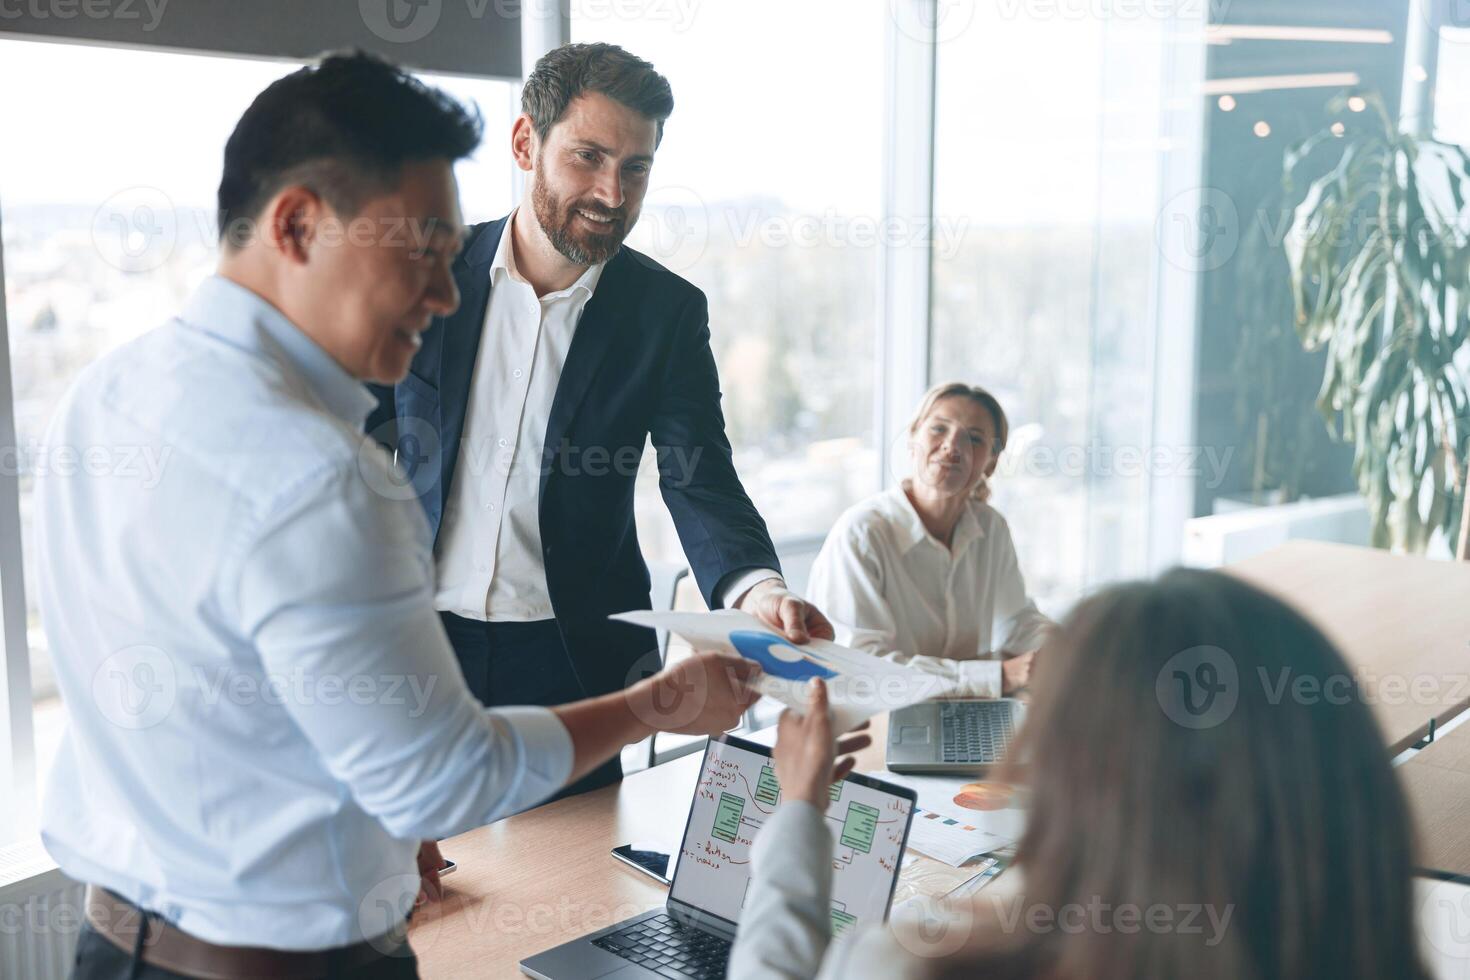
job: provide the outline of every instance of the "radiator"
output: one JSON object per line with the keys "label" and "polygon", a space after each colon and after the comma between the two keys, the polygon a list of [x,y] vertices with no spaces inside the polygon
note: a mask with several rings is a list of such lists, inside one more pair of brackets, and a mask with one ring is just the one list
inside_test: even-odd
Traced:
{"label": "radiator", "polygon": [[84,908],[84,889],[57,869],[37,840],[0,848],[0,978],[7,980],[64,980],[70,974],[81,927]]}
{"label": "radiator", "polygon": [[1354,493],[1286,504],[1246,509],[1191,519],[1185,522],[1182,564],[1194,567],[1212,568],[1239,561],[1272,548],[1288,540],[1302,539],[1367,546],[1369,537],[1369,519],[1366,505],[1360,496]]}

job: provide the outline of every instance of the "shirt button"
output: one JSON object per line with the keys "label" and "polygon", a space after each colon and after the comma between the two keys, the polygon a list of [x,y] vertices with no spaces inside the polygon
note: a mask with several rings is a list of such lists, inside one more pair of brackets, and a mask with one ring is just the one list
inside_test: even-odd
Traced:
{"label": "shirt button", "polygon": [[498,439],[498,445],[503,448],[508,446],[508,441],[504,438]]}
{"label": "shirt button", "polygon": [[488,565],[484,563],[477,564],[477,569],[482,572],[488,571]]}
{"label": "shirt button", "polygon": [[517,369],[513,371],[513,376],[515,379],[519,379],[523,377],[524,373],[522,369]]}

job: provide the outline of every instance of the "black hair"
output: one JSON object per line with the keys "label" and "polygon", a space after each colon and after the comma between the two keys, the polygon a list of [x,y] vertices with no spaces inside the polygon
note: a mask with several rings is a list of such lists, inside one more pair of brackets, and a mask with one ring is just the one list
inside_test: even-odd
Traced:
{"label": "black hair", "polygon": [[318,62],[277,80],[258,95],[240,119],[227,144],[218,197],[221,239],[229,248],[248,238],[247,230],[271,198],[283,188],[297,183],[307,185],[345,218],[354,215],[366,200],[395,186],[405,163],[441,159],[453,162],[470,155],[482,140],[483,124],[480,114],[442,91],[426,85],[397,66],[368,53],[355,50],[324,55]]}

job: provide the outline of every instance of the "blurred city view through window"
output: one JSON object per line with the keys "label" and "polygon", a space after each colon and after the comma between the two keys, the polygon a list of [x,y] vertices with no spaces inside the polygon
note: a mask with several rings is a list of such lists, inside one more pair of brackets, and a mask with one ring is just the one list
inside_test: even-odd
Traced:
{"label": "blurred city view through window", "polygon": [[[705,5],[689,21],[574,20],[574,40],[616,42],[651,59],[672,81],[677,105],[655,170],[654,189],[634,241],[707,291],[729,426],[741,474],[777,539],[823,535],[845,508],[908,473],[905,431],[877,431],[876,356],[882,244],[928,244],[933,258],[931,380],[963,380],[991,387],[1007,408],[1014,429],[992,500],[1010,521],[1028,583],[1044,608],[1058,613],[1091,584],[1145,570],[1147,476],[1096,462],[1121,445],[1143,451],[1151,442],[1154,236],[1158,202],[1164,22],[1109,26],[1100,17],[1056,18],[1023,6],[948,5],[965,16],[938,26],[934,218],[920,227],[883,216],[884,68],[893,5],[877,0],[817,0],[797,6],[765,0],[739,6]],[[651,474],[645,471],[639,495],[643,548],[659,558],[680,559]],[[879,469],[885,442],[894,461],[891,474]],[[743,120],[738,136],[723,120]]]}
{"label": "blurred city view through window", "polygon": [[[615,43],[651,61],[671,82],[676,105],[660,147],[642,219],[628,241],[700,287],[708,296],[713,350],[718,363],[728,432],[741,478],[777,540],[824,535],[844,509],[879,489],[880,467],[875,423],[876,342],[882,220],[885,0],[809,0],[800,4],[756,0],[739,4],[701,4],[685,19],[648,17],[638,20],[581,16],[573,4],[572,41]],[[681,563],[683,553],[658,493],[651,453],[640,474],[637,503],[640,543],[650,558]],[[900,228],[887,234],[923,234],[924,229]]]}
{"label": "blurred city view through window", "polygon": [[[43,437],[52,414],[72,380],[99,355],[164,322],[182,307],[199,283],[213,272],[217,257],[215,203],[224,145],[237,119],[261,89],[296,67],[285,63],[0,40],[0,132],[46,134],[47,145],[33,152],[0,154],[0,224],[4,234],[5,292],[17,425],[17,455],[0,463],[18,469],[19,487],[39,773],[44,776],[61,720],[49,658],[37,611],[33,483]],[[458,170],[465,213],[480,220],[503,213],[510,206],[511,162],[488,146]],[[478,104],[492,134],[508,132],[514,85],[427,76],[428,80]]]}
{"label": "blurred city view through window", "polygon": [[[846,507],[907,474],[906,434],[878,423],[878,342],[884,245],[925,245],[932,251],[932,380],[962,380],[991,387],[1011,415],[1012,432],[993,501],[1011,525],[1028,583],[1045,611],[1060,614],[1080,593],[1102,582],[1147,571],[1148,473],[1110,466],[1108,453],[1150,448],[1155,407],[1154,310],[1161,161],[1172,148],[1162,134],[1166,23],[1110,23],[1099,17],[1037,19],[975,3],[965,24],[945,26],[937,51],[934,219],[920,226],[883,215],[885,72],[892,6],[885,0],[750,0],[741,4],[699,4],[688,19],[573,17],[573,40],[615,42],[647,58],[672,81],[676,102],[631,243],[706,291],[729,435],[741,476],[777,540],[820,539]],[[0,100],[0,128],[9,133],[48,133],[45,151],[0,156],[6,293],[20,452],[20,491],[27,579],[33,582],[31,453],[67,385],[97,356],[176,312],[216,262],[214,198],[225,138],[256,92],[294,67],[285,63],[0,40],[0,89],[26,96]],[[486,120],[486,144],[458,171],[466,221],[498,218],[513,205],[514,173],[507,146],[519,85],[431,76],[426,79],[476,103]],[[649,558],[682,562],[682,552],[661,500],[649,451],[637,487],[638,533]],[[31,642],[36,697],[55,696],[31,588]],[[883,448],[892,450],[892,472],[882,473]]]}
{"label": "blurred city view through window", "polygon": [[1154,240],[1162,155],[1172,148],[1160,136],[1165,91],[1164,22],[1047,15],[1039,5],[1008,16],[1000,5],[974,4],[970,21],[937,47],[935,211],[969,221],[959,249],[934,253],[932,378],[964,380],[990,388],[1007,410],[1013,430],[994,484],[993,503],[1010,523],[1028,586],[1046,611],[1058,615],[1089,586],[1147,570],[1148,475],[1122,463],[1152,445],[1154,330],[1150,297],[1160,256]]}

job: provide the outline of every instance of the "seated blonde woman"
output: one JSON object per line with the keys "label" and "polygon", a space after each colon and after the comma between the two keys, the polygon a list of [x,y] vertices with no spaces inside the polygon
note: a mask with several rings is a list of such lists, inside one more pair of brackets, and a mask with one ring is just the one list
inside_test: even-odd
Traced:
{"label": "seated blonde woman", "polygon": [[1034,652],[1054,625],[1028,598],[1008,524],[989,503],[990,481],[1008,437],[1008,419],[996,398],[981,387],[949,382],[928,391],[908,430],[913,475],[900,486],[858,503],[840,517],[814,563],[808,590],[812,602],[832,619],[839,643],[899,662],[911,664],[960,683],[959,694],[996,698],[1026,685]]}

